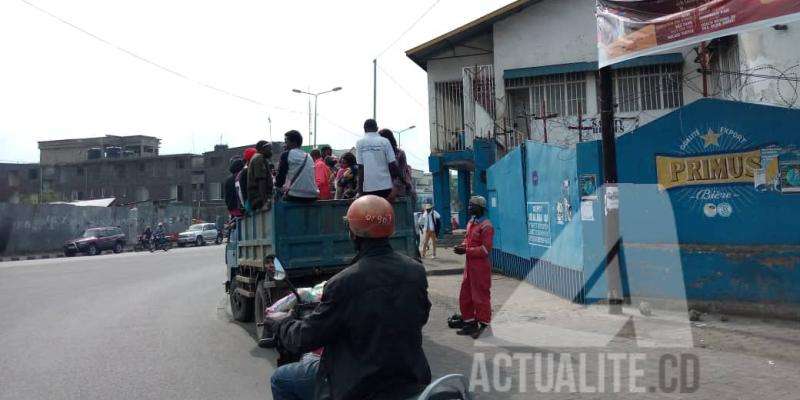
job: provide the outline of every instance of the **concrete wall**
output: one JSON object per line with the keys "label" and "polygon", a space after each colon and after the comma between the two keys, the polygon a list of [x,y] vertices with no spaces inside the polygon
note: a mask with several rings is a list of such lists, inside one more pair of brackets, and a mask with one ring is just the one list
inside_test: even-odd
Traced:
{"label": "concrete wall", "polygon": [[[4,163],[0,165],[0,202],[11,202],[13,203],[24,202],[28,200],[34,200],[28,198],[30,194],[34,194],[38,195],[40,182],[39,176],[41,172],[38,164],[26,164]],[[33,172],[36,175],[33,179],[30,174]]]}
{"label": "concrete wall", "polygon": [[[696,102],[621,138],[618,145],[619,179],[628,186],[620,189],[620,223],[624,242],[625,260],[632,295],[651,294],[661,297],[682,296],[683,287],[665,282],[685,282],[685,294],[689,299],[778,304],[800,304],[800,232],[797,218],[792,218],[800,207],[800,198],[795,194],[755,187],[754,177],[743,183],[699,184],[660,190],[657,185],[656,156],[681,157],[733,153],[747,151],[761,151],[760,161],[763,165],[766,146],[777,145],[780,163],[800,163],[800,148],[793,133],[800,116],[800,111],[765,106],[708,99]],[[694,133],[708,134],[709,130],[720,137],[715,141],[708,141]]]}
{"label": "concrete wall", "polygon": [[[498,119],[506,117],[508,104],[503,77],[504,70],[597,61],[596,32],[596,21],[594,13],[594,0],[546,0],[494,24],[494,57]],[[599,107],[597,99],[597,72],[586,72],[586,105],[582,123],[584,127],[595,126],[595,130],[583,132],[583,140],[599,139]],[[572,147],[578,142],[577,131],[567,128],[578,125],[578,116],[561,116],[547,122],[548,143]],[[693,62],[695,55],[691,47],[685,47],[668,53],[680,52],[684,57],[683,73],[688,82],[684,83],[684,105],[703,97],[699,91],[702,81],[694,71],[700,66]],[[622,127],[616,132],[619,136],[660,117],[672,111],[665,109],[633,112],[618,112],[616,116]],[[544,141],[544,122],[531,120],[531,140]]]}
{"label": "concrete wall", "polygon": [[[769,309],[770,314],[796,315],[800,305],[800,232],[796,215],[800,205],[800,197],[784,182],[782,190],[756,185],[755,172],[739,181],[710,182],[688,177],[684,185],[665,189],[658,185],[656,157],[731,157],[736,153],[757,151],[759,164],[766,166],[769,155],[776,153],[780,167],[800,165],[800,146],[793,134],[800,111],[704,98],[619,138],[618,144],[620,228],[623,243],[621,258],[624,293],[633,298],[655,298],[706,303],[740,312]],[[531,142],[505,156],[489,169],[490,218],[496,226],[502,225],[495,236],[494,266],[502,272],[524,279],[564,297],[590,302],[606,298],[606,282],[603,240],[605,203],[600,187],[603,181],[599,141],[578,144],[576,152]],[[550,234],[549,246],[531,246],[524,240],[527,235],[523,207],[528,207],[528,220],[533,220],[530,207],[544,204],[546,208],[532,212],[550,216],[546,231]],[[573,205],[573,220],[559,226],[554,204],[560,195],[558,182],[577,178],[576,192],[568,191]],[[584,197],[579,194],[581,183],[586,176],[593,177],[597,191]],[[582,200],[590,212],[580,213]]]}
{"label": "concrete wall", "polygon": [[[775,76],[788,73],[787,78],[795,79],[800,72],[800,52],[797,45],[800,40],[800,21],[787,25],[789,29],[781,31],[770,28],[765,28],[745,33],[739,35],[739,52],[742,71]],[[751,102],[775,105],[786,107],[796,107],[800,102],[796,82],[784,80],[750,78],[743,89],[741,100]]]}
{"label": "concrete wall", "polygon": [[[431,138],[431,152],[435,152],[436,134],[437,130],[435,125],[436,117],[436,98],[435,83],[449,81],[462,81],[462,68],[470,66],[492,64],[492,54],[486,54],[474,56],[466,56],[464,55],[479,53],[479,50],[456,46],[451,50],[441,52],[432,58],[446,58],[443,59],[427,61],[428,91],[429,117],[429,123]],[[463,43],[468,46],[492,51],[492,34],[487,34]],[[441,138],[439,142],[443,143],[447,138]]]}
{"label": "concrete wall", "polygon": [[68,205],[31,205],[0,203],[0,256],[42,252],[56,252],[61,251],[63,243],[78,236],[87,228],[96,227],[118,226],[126,233],[129,244],[133,244],[146,226],[155,226],[159,221],[164,222],[169,232],[180,232],[191,224],[192,208],[173,204],[165,208],[159,208],[148,205],[135,208],[111,207],[79,207]]}

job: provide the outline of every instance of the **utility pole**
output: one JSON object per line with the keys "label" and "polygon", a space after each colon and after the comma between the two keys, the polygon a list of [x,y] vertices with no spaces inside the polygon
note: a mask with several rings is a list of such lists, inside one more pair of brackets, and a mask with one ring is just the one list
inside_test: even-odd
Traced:
{"label": "utility pole", "polygon": [[373,114],[373,119],[377,120],[376,112],[377,92],[377,59],[373,59]]}
{"label": "utility pole", "polygon": [[607,66],[600,69],[599,73],[600,85],[600,108],[604,186],[604,206],[606,216],[604,234],[604,241],[606,252],[606,269],[608,292],[609,314],[622,314],[622,294],[619,257],[621,241],[619,223],[619,193],[617,171],[612,77],[611,68]]}
{"label": "utility pole", "polygon": [[314,131],[313,144],[313,148],[316,148],[317,146],[317,110],[318,96],[314,96]]}

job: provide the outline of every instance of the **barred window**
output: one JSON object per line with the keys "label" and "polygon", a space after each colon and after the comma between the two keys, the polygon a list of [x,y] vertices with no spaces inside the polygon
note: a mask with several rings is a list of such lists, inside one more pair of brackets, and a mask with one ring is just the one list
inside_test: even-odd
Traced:
{"label": "barred window", "polygon": [[464,125],[463,88],[463,81],[458,81],[436,82],[435,87],[436,112],[435,117],[435,137],[431,138],[433,148],[438,151],[464,150],[464,141],[463,137]]}
{"label": "barred window", "polygon": [[614,70],[614,97],[618,112],[629,112],[678,108],[683,105],[682,70],[681,64],[663,64]]}
{"label": "barred window", "polygon": [[532,77],[510,79],[505,82],[507,90],[515,96],[510,98],[514,112],[520,109],[518,105],[525,96],[519,94],[519,90],[523,90],[528,93],[529,98],[527,112],[533,114],[543,114],[555,113],[561,116],[577,115],[579,111],[585,112],[586,80],[585,73],[580,72],[576,73],[566,73]]}

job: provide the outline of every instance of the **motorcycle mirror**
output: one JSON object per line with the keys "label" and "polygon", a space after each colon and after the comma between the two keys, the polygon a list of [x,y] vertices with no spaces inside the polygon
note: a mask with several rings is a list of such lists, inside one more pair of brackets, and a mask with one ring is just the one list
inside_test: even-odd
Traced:
{"label": "motorcycle mirror", "polygon": [[278,281],[283,281],[286,277],[286,271],[282,265],[278,258],[275,258],[273,262],[274,262],[274,276],[273,278]]}

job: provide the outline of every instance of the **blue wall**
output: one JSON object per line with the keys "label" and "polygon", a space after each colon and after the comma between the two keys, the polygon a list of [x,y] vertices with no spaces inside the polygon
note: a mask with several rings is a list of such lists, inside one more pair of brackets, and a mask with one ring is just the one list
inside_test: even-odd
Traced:
{"label": "blue wall", "polygon": [[[800,165],[800,137],[796,134],[800,121],[800,111],[759,105],[704,99],[682,108],[619,138],[617,151],[620,186],[620,228],[623,240],[621,259],[624,294],[632,296],[800,305],[800,193],[758,190],[753,179],[745,183],[707,184],[660,189],[657,183],[656,156],[688,157],[756,151],[766,158],[765,146],[777,146],[778,160],[786,165]],[[574,151],[532,142],[510,153],[488,170],[490,217],[496,228],[494,265],[502,272],[519,277],[565,297],[588,302],[607,297],[604,258],[604,201],[600,191],[603,181],[600,141],[580,143]],[[528,202],[548,203],[550,247],[528,244]],[[564,180],[569,181],[573,221],[560,226],[556,221],[555,201],[561,196]],[[581,218],[580,183],[588,176],[594,177],[598,191],[597,198],[586,198],[593,214],[587,221]],[[574,287],[576,278],[580,283],[579,292]]]}
{"label": "blue wall", "polygon": [[[584,285],[582,239],[582,229],[578,214],[579,198],[576,151],[530,141],[523,146],[514,150],[494,164],[488,171],[489,215],[496,229],[493,259],[496,269],[505,274],[519,278],[558,295],[579,302],[584,302],[583,289]],[[560,218],[557,205],[566,199],[567,207]]]}
{"label": "blue wall", "polygon": [[[688,186],[661,190],[657,187],[656,156],[681,157],[760,150],[770,145],[780,146],[780,161],[799,159],[797,128],[800,118],[800,110],[706,99],[693,103],[618,139],[618,161],[620,183],[620,222],[632,295],[654,293],[666,297],[681,296],[684,289],[689,299],[800,303],[800,216],[800,194],[756,190],[754,182]],[[724,215],[712,210],[722,210],[723,202],[727,211]]]}
{"label": "blue wall", "polygon": [[[535,245],[529,246],[530,257],[547,261],[562,266],[578,270],[583,270],[583,254],[581,250],[583,246],[582,232],[580,216],[578,215],[580,203],[577,173],[577,159],[575,150],[529,141],[526,145],[526,201],[530,203],[547,204],[549,209],[551,243],[549,247]],[[559,220],[557,209],[560,200],[565,210],[563,217]],[[568,199],[569,209],[564,205],[563,198]],[[534,174],[536,178],[534,185]]]}
{"label": "blue wall", "polygon": [[528,258],[530,253],[527,241],[526,213],[524,192],[522,188],[522,149],[517,148],[498,161],[487,171],[488,179],[488,188],[489,216],[495,228],[494,247],[508,253],[519,257]]}

